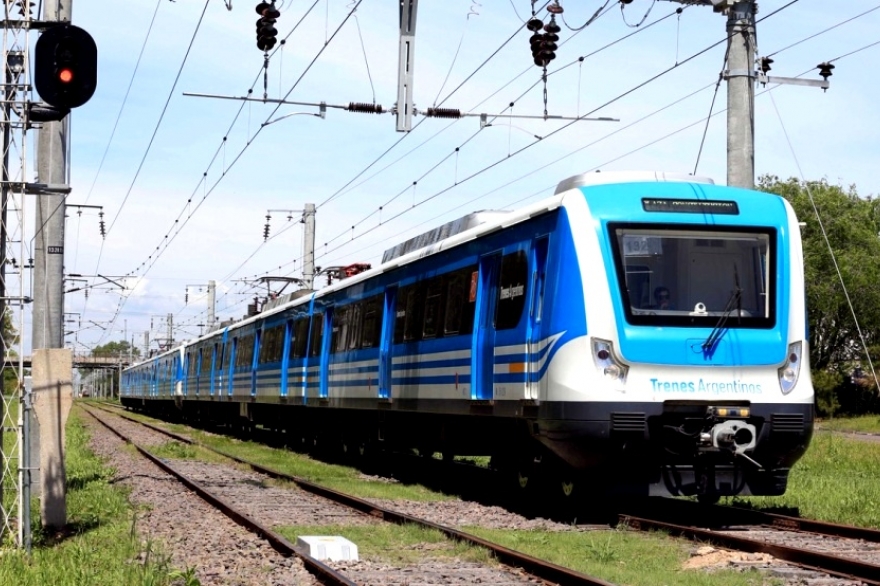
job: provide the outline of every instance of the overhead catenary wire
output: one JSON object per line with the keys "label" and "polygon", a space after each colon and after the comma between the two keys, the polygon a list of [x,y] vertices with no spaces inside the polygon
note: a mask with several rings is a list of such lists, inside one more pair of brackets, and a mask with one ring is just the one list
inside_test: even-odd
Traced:
{"label": "overhead catenary wire", "polygon": [[167,97],[159,118],[155,126],[145,151],[138,166],[134,176],[118,209],[107,231],[108,235],[113,229],[128,199],[141,172],[163,121],[169,105],[172,98],[197,36],[202,24],[210,0],[206,0],[195,29],[190,40],[183,59],[179,67],[173,83]]}
{"label": "overhead catenary wire", "polygon": [[[284,98],[291,94],[314,65],[332,41],[352,16],[355,11],[364,0],[358,0],[356,5],[345,17],[327,41],[318,51],[288,91]],[[194,214],[225,177],[228,171],[236,164],[265,127],[265,125],[261,125],[220,175],[210,188],[205,190],[204,196],[196,205],[187,220]],[[155,256],[152,261],[144,270],[141,276],[146,275],[155,264],[182,229],[182,224],[176,232],[166,235],[163,240],[167,240],[164,246]],[[281,106],[279,103],[269,114],[265,121],[271,120]],[[113,321],[118,318],[119,312],[125,304],[126,297],[121,297],[119,307]],[[202,177],[207,178],[207,171]]]}
{"label": "overhead catenary wire", "polygon": [[786,127],[772,94],[770,96],[775,111],[791,154],[800,175],[819,226],[825,244],[828,250],[848,307],[852,316],[857,333],[859,338],[875,384],[875,389],[880,389],[880,381],[877,376],[865,336],[858,319],[841,270],[814,198],[810,184],[806,179]]}

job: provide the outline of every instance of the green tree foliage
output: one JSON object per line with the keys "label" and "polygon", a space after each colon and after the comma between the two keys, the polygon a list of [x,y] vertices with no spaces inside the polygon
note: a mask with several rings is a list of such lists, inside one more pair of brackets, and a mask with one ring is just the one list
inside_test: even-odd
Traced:
{"label": "green tree foliage", "polygon": [[[2,341],[0,348],[5,356],[14,356],[17,354],[11,348],[18,344],[19,340],[17,331],[12,322],[12,314],[7,310],[3,315],[0,324],[0,338]],[[3,368],[2,379],[2,393],[8,393],[14,390],[18,384],[18,380],[16,372],[13,368]]]}
{"label": "green tree foliage", "polygon": [[140,358],[140,349],[132,346],[129,342],[122,340],[108,343],[94,348],[91,353],[92,357],[118,358],[127,359],[130,355],[135,359]]}
{"label": "green tree foliage", "polygon": [[[867,362],[862,337],[867,345],[880,344],[880,204],[880,200],[860,197],[853,185],[848,188],[828,184],[825,180],[806,182],[795,179],[783,181],[773,175],[759,178],[759,189],[781,195],[790,202],[800,221],[807,224],[802,230],[803,237],[811,367],[814,373],[814,380],[825,386],[833,385],[840,389],[844,379],[848,379],[854,367]],[[837,407],[836,400],[823,388],[824,397],[819,400],[832,413]],[[840,282],[841,276],[845,284],[852,310]],[[828,373],[828,377],[817,375],[821,372]],[[829,244],[834,253],[834,260],[829,249]],[[858,317],[858,328],[853,313]]]}

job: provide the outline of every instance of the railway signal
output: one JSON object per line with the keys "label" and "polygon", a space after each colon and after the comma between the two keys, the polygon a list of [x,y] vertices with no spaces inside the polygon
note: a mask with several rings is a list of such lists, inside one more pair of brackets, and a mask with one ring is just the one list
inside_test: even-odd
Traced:
{"label": "railway signal", "polygon": [[43,101],[56,108],[66,110],[84,105],[94,94],[97,82],[97,49],[94,40],[88,32],[73,25],[61,24],[47,29],[38,39],[35,48],[34,82],[37,91]]}

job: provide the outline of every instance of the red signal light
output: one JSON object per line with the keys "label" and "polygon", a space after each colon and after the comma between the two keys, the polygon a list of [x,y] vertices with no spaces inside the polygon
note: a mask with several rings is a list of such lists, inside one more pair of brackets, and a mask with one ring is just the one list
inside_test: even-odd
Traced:
{"label": "red signal light", "polygon": [[70,83],[73,79],[74,75],[72,70],[67,68],[62,68],[58,73],[58,79],[63,83]]}

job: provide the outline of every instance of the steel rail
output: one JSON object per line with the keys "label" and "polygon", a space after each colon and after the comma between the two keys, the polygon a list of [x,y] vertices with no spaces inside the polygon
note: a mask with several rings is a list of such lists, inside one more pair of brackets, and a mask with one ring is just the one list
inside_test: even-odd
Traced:
{"label": "steel rail", "polygon": [[149,428],[181,442],[200,447],[249,467],[253,470],[274,478],[288,481],[311,493],[328,499],[374,517],[398,524],[412,524],[437,530],[452,539],[490,550],[498,561],[507,566],[521,569],[541,579],[562,586],[614,586],[614,584],[528,555],[505,547],[471,534],[392,510],[359,498],[324,487],[307,480],[278,471],[246,460],[146,422],[141,421],[121,413],[112,413],[117,416]]}
{"label": "steel rail", "polygon": [[[688,509],[695,509],[700,516],[705,517],[707,512],[719,516],[723,525],[763,525],[771,528],[789,531],[804,532],[827,536],[855,539],[859,539],[871,542],[880,543],[880,530],[834,523],[802,518],[733,506],[719,505],[708,506],[691,501],[684,501],[667,498],[662,500],[663,506],[670,508],[674,514],[683,514],[692,515],[693,511]],[[726,522],[731,515],[735,515],[736,522]],[[636,517],[642,516],[636,511],[626,511]]]}
{"label": "steel rail", "polygon": [[314,558],[298,548],[284,537],[261,524],[246,514],[238,510],[223,499],[213,494],[196,482],[176,470],[161,459],[135,443],[129,438],[93,413],[89,409],[83,408],[84,411],[109,430],[136,449],[149,460],[171,475],[232,520],[266,540],[276,551],[283,555],[295,555],[301,559],[308,570],[321,582],[335,586],[357,586],[357,583],[352,581],[329,566]]}
{"label": "steel rail", "polygon": [[767,553],[777,558],[811,570],[825,573],[852,580],[859,580],[873,586],[880,586],[880,566],[818,552],[719,533],[714,531],[622,514],[619,517],[620,523],[638,530],[658,530],[693,540],[709,542],[729,549],[757,553]]}

